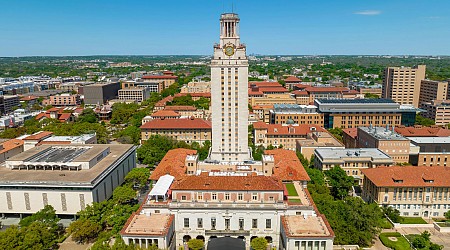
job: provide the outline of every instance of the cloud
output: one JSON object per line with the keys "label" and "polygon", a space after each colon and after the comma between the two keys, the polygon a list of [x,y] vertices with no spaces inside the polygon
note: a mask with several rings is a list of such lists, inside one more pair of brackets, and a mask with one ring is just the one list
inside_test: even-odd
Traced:
{"label": "cloud", "polygon": [[381,11],[377,10],[366,10],[362,11],[354,12],[354,14],[359,15],[380,15],[381,13]]}

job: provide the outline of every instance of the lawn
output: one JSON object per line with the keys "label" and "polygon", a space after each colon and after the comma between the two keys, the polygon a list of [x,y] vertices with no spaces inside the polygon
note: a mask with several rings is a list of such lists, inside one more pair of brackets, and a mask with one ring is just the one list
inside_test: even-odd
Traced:
{"label": "lawn", "polygon": [[294,203],[301,203],[301,200],[299,199],[288,199],[289,202]]}
{"label": "lawn", "polygon": [[298,196],[298,192],[297,194],[295,187],[293,183],[286,183],[285,185],[287,189],[289,197],[290,196]]}
{"label": "lawn", "polygon": [[437,224],[441,227],[450,227],[450,222],[437,222]]}
{"label": "lawn", "polygon": [[381,227],[384,229],[389,229],[393,228],[393,226],[386,218],[382,218],[381,221]]}
{"label": "lawn", "polygon": [[427,223],[423,218],[419,217],[402,217],[402,221],[401,224],[427,224]]}
{"label": "lawn", "polygon": [[[387,233],[381,233],[379,237],[384,246],[396,250],[410,250],[410,245],[407,240],[403,237],[402,237],[400,233],[396,232],[391,232]],[[391,240],[390,238],[394,238],[397,240],[395,241]]]}

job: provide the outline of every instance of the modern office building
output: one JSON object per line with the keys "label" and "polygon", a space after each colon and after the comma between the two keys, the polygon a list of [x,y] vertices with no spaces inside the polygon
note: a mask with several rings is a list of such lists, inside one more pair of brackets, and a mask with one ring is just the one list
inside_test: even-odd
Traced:
{"label": "modern office building", "polygon": [[143,82],[147,82],[158,83],[158,91],[160,92],[167,88],[173,84],[178,80],[178,77],[174,75],[174,73],[170,71],[165,71],[161,74],[157,75],[145,75],[141,77],[141,78]]}
{"label": "modern office building", "polygon": [[371,126],[367,127],[357,127],[357,143],[358,147],[365,148],[375,148],[379,149],[391,157],[395,163],[405,163],[409,162],[410,145],[410,141],[406,138],[399,134],[394,131],[394,127],[389,127],[387,124],[386,127],[375,127]]}
{"label": "modern office building", "polygon": [[383,98],[391,99],[400,104],[412,105],[417,108],[419,108],[419,98],[421,86],[421,81],[425,79],[426,65],[419,65],[415,67],[387,67],[384,72],[382,94]]}
{"label": "modern office building", "polygon": [[450,207],[450,167],[438,166],[429,167],[427,166],[393,166],[389,167],[382,167],[363,170],[364,178],[362,197],[368,202],[374,202],[381,206],[385,207],[389,206],[400,211],[400,216],[412,216],[430,218],[443,217]]}
{"label": "modern office building", "polygon": [[323,114],[324,118],[324,128],[350,128],[363,126],[367,127],[371,125],[374,126],[383,126],[387,125],[392,126],[398,126],[400,125],[411,126],[415,124],[416,115],[420,110],[409,105],[401,105],[389,99],[316,99],[315,104],[318,108],[318,112]]}
{"label": "modern office building", "polygon": [[136,147],[132,145],[118,144],[103,145],[99,144],[87,144],[85,145],[45,145],[36,147],[9,158],[4,166],[0,166],[0,212],[4,217],[8,214],[31,214],[37,212],[46,205],[52,205],[58,215],[73,215],[93,202],[100,202],[110,197],[114,189],[122,183],[127,173],[136,166]]}
{"label": "modern office building", "polygon": [[246,54],[246,46],[240,42],[239,29],[240,18],[235,14],[230,13],[221,15],[220,24],[220,40],[219,44],[214,45],[214,54],[211,64],[211,94],[218,96],[212,99],[211,103],[212,117],[212,132],[215,139],[212,141],[211,160],[224,161],[242,161],[251,159],[248,146],[248,64],[248,60]]}
{"label": "modern office building", "polygon": [[155,92],[159,93],[160,92],[159,87],[160,89],[160,82],[156,81],[155,82],[139,80],[127,80],[129,81],[124,81],[121,83],[122,87],[122,89],[135,88],[146,88],[150,91],[148,92]]}
{"label": "modern office building", "polygon": [[5,114],[7,114],[13,111],[15,107],[20,107],[20,100],[19,96],[15,95],[4,95],[0,96],[0,111],[2,115]]}
{"label": "modern office building", "polygon": [[109,100],[111,100],[117,98],[118,92],[120,88],[120,83],[118,82],[110,82],[106,83],[99,83],[88,85],[83,87],[84,97],[84,103],[90,105],[100,105],[104,104]]}
{"label": "modern office building", "polygon": [[408,137],[411,143],[411,145],[416,147],[419,149],[415,152],[411,152],[410,158],[410,162],[414,165],[419,166],[448,166],[450,159],[450,137],[446,136],[444,137]]}
{"label": "modern office building", "polygon": [[363,182],[363,178],[364,176],[362,170],[369,168],[375,168],[381,166],[390,166],[394,165],[394,161],[386,154],[380,150],[375,148],[361,148],[349,149],[319,148],[315,150],[314,167],[321,170],[329,170],[335,166],[339,166],[345,171],[348,176],[353,176],[360,186]]}

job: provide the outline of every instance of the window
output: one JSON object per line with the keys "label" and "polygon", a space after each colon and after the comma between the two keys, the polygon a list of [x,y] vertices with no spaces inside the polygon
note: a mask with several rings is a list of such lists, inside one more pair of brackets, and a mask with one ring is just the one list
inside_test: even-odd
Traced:
{"label": "window", "polygon": [[240,193],[238,195],[238,200],[243,200],[243,195],[244,194]]}
{"label": "window", "polygon": [[189,218],[184,218],[184,226],[185,228],[189,228]]}
{"label": "window", "polygon": [[225,220],[225,229],[228,230],[230,229],[230,220],[231,219],[227,218]]}
{"label": "window", "polygon": [[199,228],[203,228],[203,219],[202,218],[198,218],[197,221],[197,227]]}
{"label": "window", "polygon": [[202,193],[198,193],[197,196],[198,201],[199,200],[203,200],[203,194]]}
{"label": "window", "polygon": [[252,196],[252,200],[257,200],[257,196],[258,198],[257,193],[253,193]]}
{"label": "window", "polygon": [[244,230],[244,219],[243,218],[239,218],[239,230]]}
{"label": "window", "polygon": [[270,229],[271,227],[271,219],[266,219],[266,229]]}
{"label": "window", "polygon": [[230,200],[230,195],[231,194],[227,193],[225,195],[225,200]]}
{"label": "window", "polygon": [[214,193],[212,195],[212,200],[217,200],[217,195],[218,194]]}
{"label": "window", "polygon": [[257,219],[252,219],[252,228],[256,229],[258,226],[258,224]]}
{"label": "window", "polygon": [[184,195],[182,195],[181,198],[181,200],[186,200],[186,196]]}
{"label": "window", "polygon": [[216,218],[211,218],[211,230],[215,230],[216,224]]}

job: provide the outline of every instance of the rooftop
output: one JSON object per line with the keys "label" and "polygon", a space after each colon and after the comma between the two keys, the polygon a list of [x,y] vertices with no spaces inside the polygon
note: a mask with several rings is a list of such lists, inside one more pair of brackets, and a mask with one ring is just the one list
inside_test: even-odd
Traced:
{"label": "rooftop", "polygon": [[41,140],[51,136],[53,133],[54,132],[45,131],[42,131],[38,132],[28,136],[22,138],[22,140]]}
{"label": "rooftop", "polygon": [[396,104],[396,102],[390,99],[382,99],[384,98],[376,99],[369,98],[367,99],[317,99],[318,102],[322,104],[387,104],[392,103]]}
{"label": "rooftop", "polygon": [[319,125],[309,124],[294,124],[290,125],[284,124],[268,124],[258,121],[260,122],[255,122],[253,125],[254,129],[267,129],[267,135],[296,135],[305,136],[309,133],[316,131],[320,131],[322,132],[327,131]]}
{"label": "rooftop", "polygon": [[449,144],[450,142],[450,137],[408,137],[409,140],[414,144]]}
{"label": "rooftop", "polygon": [[188,155],[195,155],[198,151],[187,149],[179,148],[177,149],[169,150],[161,161],[152,173],[149,179],[152,180],[158,180],[162,176],[168,174],[175,177],[175,179],[179,179],[186,175],[186,171],[185,160]]}
{"label": "rooftop", "polygon": [[438,166],[393,166],[389,167],[382,167],[366,169],[362,170],[362,171],[366,178],[372,181],[377,187],[432,187],[430,186],[446,187],[450,187],[450,167]]}
{"label": "rooftop", "polygon": [[386,127],[358,127],[358,131],[362,131],[379,140],[408,140],[408,139],[399,134],[394,131],[394,128],[389,128],[388,124]]}
{"label": "rooftop", "polygon": [[210,130],[211,128],[211,123],[208,121],[202,119],[196,118],[190,118],[188,119],[155,119],[148,122],[147,122],[140,127],[142,129],[203,129]]}
{"label": "rooftop", "polygon": [[275,166],[274,167],[272,176],[283,181],[293,181],[297,180],[302,181],[309,181],[310,179],[306,171],[296,155],[294,151],[283,149],[275,149],[273,150],[266,150],[263,152],[267,155],[273,155],[274,159]]}
{"label": "rooftop", "polygon": [[392,161],[390,157],[380,150],[376,148],[349,148],[345,149],[335,148],[319,148],[315,150],[317,155],[323,159],[331,159],[354,158],[368,158],[380,160]]}
{"label": "rooftop", "polygon": [[349,136],[353,138],[356,138],[357,136],[357,128],[346,128],[348,129],[343,129],[343,133],[348,135]]}
{"label": "rooftop", "polygon": [[157,111],[152,114],[151,113],[151,117],[178,117],[182,116],[178,113],[172,110],[159,110]]}
{"label": "rooftop", "polygon": [[411,127],[399,126],[395,127],[395,131],[400,134],[406,137],[433,137],[431,136],[438,137],[445,137],[450,136],[450,129],[445,128],[437,126],[428,127],[419,125],[418,125]]}
{"label": "rooftop", "polygon": [[150,215],[133,213],[128,220],[125,225],[121,232],[122,235],[127,235],[158,236],[162,236],[167,234],[168,230],[174,219],[174,215],[168,214],[158,214],[154,213]]}
{"label": "rooftop", "polygon": [[19,147],[23,146],[24,142],[23,140],[17,139],[11,139],[6,141],[1,144],[2,149],[0,149],[0,154],[6,153],[7,152],[18,147]]}
{"label": "rooftop", "polygon": [[285,232],[288,237],[294,238],[309,237],[307,238],[314,237],[333,237],[334,233],[326,220],[321,216],[305,216],[297,215],[287,215],[285,216],[281,216],[282,223]]}
{"label": "rooftop", "polygon": [[106,145],[96,144],[88,144],[84,145],[71,145],[68,147],[91,148],[77,157],[73,156],[73,151],[67,151],[57,156],[40,156],[41,153],[49,152],[47,149],[60,146],[43,145],[33,148],[12,157],[7,160],[7,166],[8,162],[16,164],[23,162],[29,159],[36,161],[42,158],[46,163],[51,159],[59,160],[69,156],[74,157],[73,162],[68,162],[65,164],[70,164],[75,162],[88,162],[95,158],[101,153],[109,148],[109,153],[92,167],[88,169],[83,169],[76,171],[68,171],[36,169],[30,170],[18,170],[9,168],[5,166],[0,166],[0,184],[5,185],[40,185],[67,186],[90,186],[94,185],[101,179],[101,175],[123,156],[136,148],[132,145],[122,144],[110,144]]}

